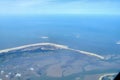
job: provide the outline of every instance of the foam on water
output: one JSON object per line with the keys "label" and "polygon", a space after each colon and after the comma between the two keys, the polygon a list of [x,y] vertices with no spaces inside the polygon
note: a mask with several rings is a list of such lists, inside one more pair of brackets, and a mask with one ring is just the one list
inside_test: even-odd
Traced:
{"label": "foam on water", "polygon": [[83,54],[92,56],[96,57],[100,59],[105,59],[103,56],[93,53],[85,51],[73,49],[68,47],[68,46],[58,44],[52,43],[38,43],[34,44],[31,44],[17,47],[13,48],[6,49],[2,50],[0,50],[0,54],[5,53],[12,51],[18,50],[31,47],[40,46],[52,46],[58,49],[65,49],[77,52]]}

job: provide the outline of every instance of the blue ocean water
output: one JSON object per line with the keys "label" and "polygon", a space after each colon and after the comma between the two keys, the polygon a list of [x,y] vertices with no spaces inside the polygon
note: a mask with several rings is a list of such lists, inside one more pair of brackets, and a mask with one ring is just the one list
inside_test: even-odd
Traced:
{"label": "blue ocean water", "polygon": [[[103,55],[108,54],[119,54],[120,52],[120,45],[117,45],[116,42],[118,42],[120,39],[120,16],[110,15],[43,15],[39,16],[37,15],[35,16],[5,16],[0,18],[0,48],[1,50],[4,49],[19,46],[27,44],[44,42],[48,42],[66,45],[72,48],[83,50],[99,54]],[[44,39],[41,37],[49,37],[45,39]]]}
{"label": "blue ocean water", "polygon": [[[45,80],[99,80],[97,79],[102,80],[105,78],[106,80],[112,77],[114,78],[115,76],[120,70],[119,65],[120,67],[120,54],[119,56],[120,50],[120,30],[120,16],[97,15],[43,15],[39,16],[38,15],[34,16],[5,16],[0,18],[0,79],[13,80],[40,80],[38,79]],[[12,48],[12,50],[5,50],[3,49],[9,49],[7,48]],[[27,45],[27,47],[23,47],[25,45]],[[44,41],[44,46],[43,44],[41,45]],[[31,44],[35,46],[28,45]],[[21,47],[23,48],[19,47],[17,46],[23,46]],[[40,43],[39,45],[37,44]],[[65,47],[68,46],[67,48]]]}

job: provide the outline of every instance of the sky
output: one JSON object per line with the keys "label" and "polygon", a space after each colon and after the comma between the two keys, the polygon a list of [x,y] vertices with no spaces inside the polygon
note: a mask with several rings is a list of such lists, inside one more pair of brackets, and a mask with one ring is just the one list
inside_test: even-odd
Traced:
{"label": "sky", "polygon": [[12,15],[10,14],[14,15],[23,14],[27,15],[34,14],[120,14],[120,0],[0,0],[0,14],[7,15]]}

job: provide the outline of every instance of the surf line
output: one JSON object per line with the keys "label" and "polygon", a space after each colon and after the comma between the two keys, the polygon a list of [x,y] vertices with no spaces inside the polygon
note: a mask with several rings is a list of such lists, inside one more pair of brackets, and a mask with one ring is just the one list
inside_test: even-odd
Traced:
{"label": "surf line", "polygon": [[68,46],[58,44],[52,43],[35,43],[37,44],[32,44],[20,46],[18,47],[12,48],[1,50],[0,49],[0,54],[5,53],[12,51],[18,50],[31,47],[40,46],[52,46],[58,49],[64,49],[69,50],[82,54],[93,56],[103,60],[105,59],[103,56],[93,53],[85,51],[73,49],[68,47]]}

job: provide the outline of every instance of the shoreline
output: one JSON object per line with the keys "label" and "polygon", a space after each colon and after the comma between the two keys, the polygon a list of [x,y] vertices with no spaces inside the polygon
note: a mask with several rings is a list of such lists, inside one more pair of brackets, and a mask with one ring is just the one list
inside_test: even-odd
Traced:
{"label": "shoreline", "polygon": [[102,80],[103,77],[108,76],[116,75],[118,73],[107,73],[109,74],[105,74],[101,76],[100,77],[98,80]]}
{"label": "shoreline", "polygon": [[6,49],[0,50],[0,54],[5,53],[16,50],[18,50],[31,47],[40,46],[46,46],[46,45],[55,47],[59,49],[64,49],[69,50],[83,54],[93,56],[103,60],[105,59],[103,56],[93,53],[85,51],[73,49],[68,47],[68,46],[58,44],[52,43],[35,43],[37,44],[33,44],[25,45],[13,48]]}

